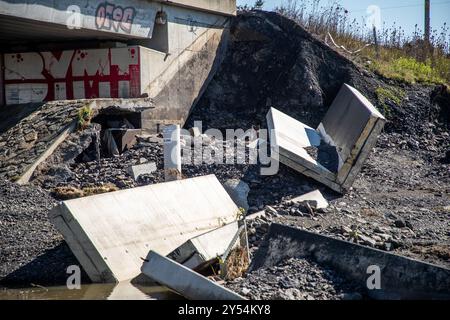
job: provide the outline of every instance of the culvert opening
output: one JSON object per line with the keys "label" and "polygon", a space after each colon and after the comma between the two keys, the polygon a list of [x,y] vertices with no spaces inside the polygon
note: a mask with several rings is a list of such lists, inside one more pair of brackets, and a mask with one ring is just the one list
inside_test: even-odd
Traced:
{"label": "culvert opening", "polygon": [[92,119],[92,122],[101,125],[100,138],[100,153],[102,157],[111,157],[119,155],[133,147],[137,143],[136,136],[141,133],[141,113],[137,112],[114,108],[108,108],[100,111],[100,113]]}

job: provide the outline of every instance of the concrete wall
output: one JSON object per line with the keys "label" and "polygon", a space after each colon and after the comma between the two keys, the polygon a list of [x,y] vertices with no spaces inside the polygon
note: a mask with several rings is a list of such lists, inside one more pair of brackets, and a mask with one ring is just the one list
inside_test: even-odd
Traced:
{"label": "concrete wall", "polygon": [[192,108],[201,95],[222,59],[228,36],[229,17],[179,6],[163,5],[158,7],[167,14],[167,24],[156,26],[153,39],[134,42],[142,46],[131,46],[122,48],[90,49],[80,49],[60,51],[9,53],[5,54],[5,87],[6,104],[18,104],[64,99],[99,98],[121,98],[138,97],[145,93],[155,100],[155,109],[144,113],[142,126],[152,132],[166,123],[183,124]]}
{"label": "concrete wall", "polygon": [[[150,97],[154,98],[157,109],[144,113],[143,120],[143,127],[153,131],[165,124],[170,123],[183,124],[215,72],[223,57],[227,42],[229,31],[229,18],[212,14],[170,6],[163,9],[167,12],[168,22],[168,53],[156,52],[150,49],[142,55],[142,64],[151,67],[141,73],[143,77],[141,82],[149,85],[143,89]],[[152,63],[145,63],[146,59]]]}
{"label": "concrete wall", "polygon": [[38,22],[47,22],[53,24],[56,29],[59,26],[66,29],[66,33],[70,36],[71,29],[67,28],[67,24],[74,25],[78,28],[89,30],[94,30],[103,33],[110,33],[135,38],[150,38],[153,30],[155,16],[158,9],[158,4],[154,2],[138,0],[118,0],[109,2],[100,0],[77,1],[61,0],[0,0],[0,16],[22,19],[26,19]]}
{"label": "concrete wall", "polygon": [[226,15],[236,15],[236,0],[162,0],[157,2],[165,3],[169,3],[187,7],[190,7],[202,10],[225,14]]}
{"label": "concrete wall", "polygon": [[92,98],[122,98],[137,97],[141,94],[140,71],[140,47],[134,46],[123,48],[100,49],[84,50],[84,49],[48,52],[33,52],[5,54],[4,59],[5,66],[4,81],[6,104],[16,104],[57,100]]}

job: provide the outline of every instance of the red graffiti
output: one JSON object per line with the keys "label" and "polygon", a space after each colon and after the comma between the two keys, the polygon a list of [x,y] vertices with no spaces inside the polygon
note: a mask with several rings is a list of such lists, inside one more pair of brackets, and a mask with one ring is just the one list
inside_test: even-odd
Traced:
{"label": "red graffiti", "polygon": [[97,29],[109,30],[115,30],[117,33],[120,29],[127,33],[131,33],[132,25],[136,12],[133,7],[129,7],[123,8],[119,6],[106,2],[101,4],[97,8],[95,21]]}
{"label": "red graffiti", "polygon": [[[11,75],[5,79],[5,85],[9,86],[7,93],[17,90],[24,92],[34,91],[39,92],[44,85],[45,90],[38,100],[47,101],[62,99],[71,99],[109,97],[115,98],[124,97],[138,97],[140,93],[140,70],[139,51],[134,47],[129,48],[81,50],[37,53],[13,54],[7,63],[8,70],[11,70]],[[26,76],[20,78],[13,76],[25,71],[28,72]],[[12,94],[10,101],[14,100]]]}

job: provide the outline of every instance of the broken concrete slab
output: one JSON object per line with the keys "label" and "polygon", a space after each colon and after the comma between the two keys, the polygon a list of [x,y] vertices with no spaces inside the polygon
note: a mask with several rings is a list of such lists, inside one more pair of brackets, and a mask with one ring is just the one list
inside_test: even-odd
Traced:
{"label": "broken concrete slab", "polygon": [[155,162],[146,162],[141,164],[129,167],[128,172],[136,182],[139,177],[139,176],[153,173],[158,170]]}
{"label": "broken concrete slab", "polygon": [[139,275],[141,260],[151,249],[165,256],[190,239],[204,233],[235,221],[239,210],[215,176],[210,175],[195,178],[152,185],[66,201],[51,211],[50,218],[62,235],[90,278],[94,282],[114,282],[132,279]]}
{"label": "broken concrete slab", "polygon": [[315,191],[310,192],[301,196],[294,198],[289,201],[292,203],[307,203],[314,209],[326,209],[329,205],[328,201],[324,198],[322,194],[319,190],[315,190]]}
{"label": "broken concrete slab", "polygon": [[368,156],[374,146],[386,120],[366,98],[354,88],[345,83],[316,131],[306,125],[273,108],[267,114],[268,127],[272,132],[271,137],[272,157],[292,168],[326,185],[337,192],[343,193],[350,188]]}
{"label": "broken concrete slab", "polygon": [[[318,263],[332,268],[348,279],[367,289],[367,294],[374,299],[450,299],[450,269],[448,269],[391,253],[345,241],[279,224],[271,224],[269,231],[254,258],[250,267],[250,271],[274,266],[286,259],[308,257],[313,259]],[[373,273],[369,273],[369,268],[374,266],[380,269],[381,289],[371,290],[367,288],[367,282],[369,278]]]}
{"label": "broken concrete slab", "polygon": [[216,283],[201,275],[178,263],[153,251],[150,251],[141,269],[142,273],[159,283],[164,285],[182,295],[186,298],[192,300],[244,300],[244,298],[230,290]]}
{"label": "broken concrete slab", "polygon": [[228,179],[230,180],[225,181],[223,185],[225,189],[236,204],[238,207],[242,208],[246,211],[248,211],[249,207],[248,200],[247,201],[249,190],[250,192],[250,186],[249,188],[248,184],[241,180],[237,179]]}
{"label": "broken concrete slab", "polygon": [[173,260],[191,269],[193,269],[206,262],[223,255],[234,238],[239,229],[238,223],[237,221],[232,223],[200,235],[189,240],[176,249],[167,256]]}
{"label": "broken concrete slab", "polygon": [[375,145],[378,137],[386,121],[384,117],[372,104],[372,103],[357,90],[349,85],[344,84],[330,107],[318,129],[323,139],[330,145],[336,146],[340,159],[339,170],[337,180],[346,189],[350,187],[360,170],[369,153]]}

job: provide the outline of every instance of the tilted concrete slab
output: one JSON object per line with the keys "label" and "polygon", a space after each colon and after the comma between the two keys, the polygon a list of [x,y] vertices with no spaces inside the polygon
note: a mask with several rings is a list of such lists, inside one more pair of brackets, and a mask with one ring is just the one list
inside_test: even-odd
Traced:
{"label": "tilted concrete slab", "polygon": [[367,288],[367,280],[373,274],[368,272],[369,266],[378,266],[380,270],[381,289],[367,290],[367,294],[374,299],[450,299],[450,269],[445,268],[383,251],[295,228],[278,224],[271,224],[269,231],[255,255],[250,268],[250,273],[262,267],[266,268],[274,266],[286,259],[307,257],[324,266],[332,268],[343,277],[355,282],[363,288]]}
{"label": "tilted concrete slab", "polygon": [[214,175],[195,178],[153,185],[66,201],[51,211],[50,217],[93,282],[114,282],[132,279],[139,275],[142,262],[141,258],[145,257],[150,249],[163,255],[167,255],[188,240],[206,232],[236,221],[238,209]]}
{"label": "tilted concrete slab", "polygon": [[201,264],[223,255],[230,245],[239,229],[238,223],[237,221],[227,225],[211,231],[191,239],[186,242],[168,255],[169,258],[191,269],[195,268]]}
{"label": "tilted concrete slab", "polygon": [[244,298],[230,290],[216,283],[201,275],[178,263],[153,251],[150,251],[141,269],[142,273],[159,283],[164,285],[177,292],[190,300],[244,300]]}
{"label": "tilted concrete slab", "polygon": [[[271,139],[272,157],[292,168],[326,185],[337,192],[344,192],[350,188],[361,169],[370,152],[375,145],[378,137],[385,124],[386,120],[366,98],[354,88],[345,83],[316,131],[310,127],[271,107],[267,115],[268,128],[272,130]],[[313,158],[305,148],[325,146],[334,150],[336,161],[336,170],[329,169],[318,159]]]}
{"label": "tilted concrete slab", "polygon": [[349,177],[350,172],[361,169],[357,162],[360,161],[365,161],[371,149],[375,146],[377,138],[385,124],[386,120],[382,114],[356,89],[346,84],[344,84],[329,109],[318,129],[322,137],[327,143],[337,147],[341,162],[339,166],[339,170],[337,179],[338,183],[348,186],[354,181],[346,181]]}

